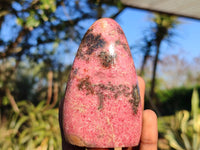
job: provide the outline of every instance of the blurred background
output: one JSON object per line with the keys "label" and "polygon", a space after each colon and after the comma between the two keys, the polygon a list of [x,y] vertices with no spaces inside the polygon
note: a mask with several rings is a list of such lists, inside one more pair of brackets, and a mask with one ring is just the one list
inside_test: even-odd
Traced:
{"label": "blurred background", "polygon": [[65,89],[71,67],[81,40],[89,27],[98,19],[103,17],[107,17],[115,19],[123,29],[128,41],[135,64],[138,75],[142,76],[146,83],[146,90],[145,107],[154,110],[158,116],[159,138],[158,148],[162,150],[169,150],[174,149],[183,150],[187,149],[200,150],[200,112],[199,105],[200,79],[200,42],[199,38],[200,32],[200,17],[192,16],[182,17],[161,13],[157,13],[162,11],[153,12],[132,7],[123,0],[123,2],[119,0],[73,0],[69,1],[65,0],[1,0],[0,3],[0,149],[5,150],[28,150],[32,149],[43,150],[61,149],[61,140],[58,122],[58,106],[60,101],[64,96]]}

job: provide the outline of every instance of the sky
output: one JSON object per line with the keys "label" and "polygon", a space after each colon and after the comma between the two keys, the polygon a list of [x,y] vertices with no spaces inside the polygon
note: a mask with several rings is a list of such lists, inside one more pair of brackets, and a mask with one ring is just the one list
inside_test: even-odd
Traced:
{"label": "sky", "polygon": [[[193,58],[199,56],[200,58],[200,37],[199,39],[200,31],[200,20],[191,19],[187,18],[179,17],[179,21],[182,22],[177,26],[176,31],[176,35],[173,39],[173,43],[170,47],[168,44],[164,43],[162,44],[161,49],[161,53],[160,58],[165,57],[163,56],[174,54],[178,54],[182,56],[180,57],[185,57],[189,61],[193,61]],[[133,47],[139,45],[139,43],[142,39],[144,30],[150,27],[150,18],[152,15],[152,13],[148,11],[130,8],[126,8],[117,17],[116,20],[122,28],[125,34],[130,47]],[[132,54],[135,64],[136,68],[139,69],[141,65],[142,56],[139,50],[137,49],[132,49]],[[66,63],[72,63],[78,48],[78,45],[71,43],[71,47],[73,47],[73,51],[72,49],[71,54],[67,56]],[[90,20],[81,24],[85,27],[85,33],[89,27],[93,24],[95,20]],[[112,11],[116,11],[113,9],[109,10]],[[110,13],[109,11],[108,9],[108,13]]]}
{"label": "sky", "polygon": [[[200,33],[200,20],[196,20],[187,18],[179,17],[179,21],[182,22],[177,26],[176,31],[176,35],[173,39],[174,45],[170,46],[164,43],[162,46],[161,53],[161,58],[165,55],[173,54],[177,54],[177,53],[181,55],[190,61],[192,61],[194,57],[200,56],[200,37],[199,39]],[[151,17],[151,13],[148,12],[150,11],[138,10],[139,9],[126,8],[117,18],[118,23],[119,23],[124,31],[128,41],[129,45],[132,46],[137,45],[141,39],[143,35],[143,31],[150,26],[150,23],[149,18]],[[138,54],[139,52],[137,51],[132,51],[132,54],[137,68],[141,61],[141,58],[136,58],[138,57],[142,57]]]}
{"label": "sky", "polygon": [[[176,34],[177,34],[173,39],[174,45],[170,46],[165,43],[162,44],[161,51],[161,58],[167,55],[174,54],[178,54],[183,56],[181,57],[186,57],[187,60],[192,61],[194,57],[200,56],[200,37],[199,39],[200,31],[200,20],[198,20],[180,17],[179,20],[181,23],[177,26],[176,30]],[[141,40],[142,39],[144,30],[148,28],[150,25],[150,18],[152,14],[151,12],[137,9],[130,8],[126,8],[117,17],[116,20],[122,28],[127,38],[128,42],[131,47],[134,47],[138,45]],[[66,65],[67,64],[71,64],[72,63],[78,48],[78,45],[72,42],[71,41],[71,46],[72,50],[68,56],[60,54],[61,60],[65,60]],[[142,56],[138,49],[132,49],[132,53],[136,68],[140,68],[141,61]],[[9,25],[5,24],[5,29],[7,29],[2,31],[1,36],[4,37],[4,40],[9,40],[10,37],[8,31],[12,32],[12,33],[17,31],[13,30],[15,31],[8,29],[8,28],[12,26],[11,24],[16,22],[10,21],[8,21]],[[86,22],[82,22],[82,24],[85,28],[85,33],[89,27],[96,21],[91,19]],[[117,8],[113,7],[108,9],[106,14],[103,16],[106,17],[113,13],[118,11]],[[13,20],[8,17],[7,20]]]}

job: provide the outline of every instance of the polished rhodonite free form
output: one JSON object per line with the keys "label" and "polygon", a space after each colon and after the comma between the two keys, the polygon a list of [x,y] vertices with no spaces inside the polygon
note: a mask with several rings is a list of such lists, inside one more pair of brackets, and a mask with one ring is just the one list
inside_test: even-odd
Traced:
{"label": "polished rhodonite free form", "polygon": [[104,18],[95,22],[89,29],[85,35],[81,43],[74,61],[67,85],[62,111],[62,126],[65,138],[67,140],[72,144],[80,146],[108,148],[117,147],[126,147],[138,145],[140,139],[142,114],[139,92],[137,84],[137,77],[133,60],[125,35],[121,28],[113,19]]}

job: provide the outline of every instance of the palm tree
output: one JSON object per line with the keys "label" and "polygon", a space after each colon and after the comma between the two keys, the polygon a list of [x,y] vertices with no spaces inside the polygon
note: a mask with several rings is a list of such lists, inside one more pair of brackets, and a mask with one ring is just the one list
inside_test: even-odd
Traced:
{"label": "palm tree", "polygon": [[179,23],[176,16],[169,15],[156,13],[152,18],[153,23],[153,27],[151,27],[150,33],[147,35],[150,36],[144,39],[149,39],[145,41],[145,45],[146,49],[145,52],[143,49],[144,55],[141,70],[141,74],[145,73],[144,72],[144,67],[146,62],[149,57],[151,52],[154,51],[155,51],[155,56],[153,56],[154,60],[153,61],[153,69],[151,82],[150,95],[150,100],[154,100],[155,98],[155,93],[156,75],[157,67],[159,59],[160,51],[160,47],[163,41],[168,41],[169,43],[174,35],[174,30],[178,24]]}

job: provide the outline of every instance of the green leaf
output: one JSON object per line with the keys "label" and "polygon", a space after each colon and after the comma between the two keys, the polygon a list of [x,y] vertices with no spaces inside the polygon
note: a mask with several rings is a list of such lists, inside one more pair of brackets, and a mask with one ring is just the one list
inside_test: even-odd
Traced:
{"label": "green leaf", "polygon": [[124,8],[123,7],[123,6],[121,2],[122,1],[117,1],[117,7],[120,9]]}
{"label": "green leaf", "polygon": [[44,107],[46,102],[45,101],[41,101],[36,107],[37,110],[42,110]]}
{"label": "green leaf", "polygon": [[18,25],[23,26],[24,20],[21,18],[17,18],[16,22],[17,22]]}
{"label": "green leaf", "polygon": [[199,138],[199,137],[197,133],[194,133],[193,136],[193,140],[192,147],[194,150],[198,149],[199,143],[200,145]]}
{"label": "green leaf", "polygon": [[36,27],[39,26],[40,22],[37,18],[36,20],[36,13],[33,11],[31,11],[29,17],[27,17],[26,22],[26,26],[30,28]]}
{"label": "green leaf", "polygon": [[55,0],[41,0],[41,2],[40,9],[49,10],[52,12],[54,12],[56,9]]}
{"label": "green leaf", "polygon": [[191,146],[188,138],[184,133],[182,134],[181,135],[181,136],[184,142],[184,144],[187,150],[191,150]]}
{"label": "green leaf", "polygon": [[28,117],[26,116],[22,116],[17,122],[17,123],[14,129],[17,131],[18,131],[22,124],[28,120]]}
{"label": "green leaf", "polygon": [[196,132],[197,131],[199,130],[198,127],[199,129],[198,123],[199,125],[198,121],[198,117],[199,105],[199,97],[198,92],[195,88],[193,91],[191,103],[192,103],[191,110],[192,110],[192,114],[194,122],[193,121],[193,126]]}
{"label": "green leaf", "polygon": [[20,144],[23,144],[29,141],[32,137],[32,136],[28,134],[28,135],[25,136],[20,139]]}
{"label": "green leaf", "polygon": [[171,147],[172,147],[177,150],[184,150],[184,147],[183,149],[181,145],[179,145],[179,144],[175,138],[175,137],[172,131],[170,130],[168,130],[166,135],[165,136],[168,140]]}
{"label": "green leaf", "polygon": [[9,100],[7,96],[4,96],[2,101],[2,105],[4,105],[4,106],[9,104]]}
{"label": "green leaf", "polygon": [[186,133],[187,131],[188,123],[190,115],[190,113],[189,112],[184,110],[184,111],[179,112],[182,113],[182,117],[180,121],[181,121],[180,124],[181,122],[180,127],[183,133]]}

